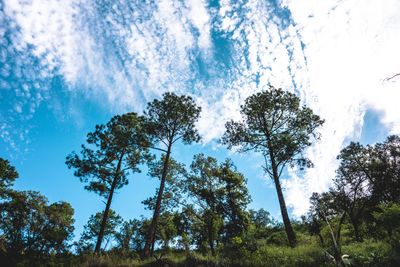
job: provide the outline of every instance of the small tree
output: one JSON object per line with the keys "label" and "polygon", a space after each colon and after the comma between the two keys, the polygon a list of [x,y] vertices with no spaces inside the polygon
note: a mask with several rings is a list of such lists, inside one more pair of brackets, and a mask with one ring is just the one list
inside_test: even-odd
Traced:
{"label": "small tree", "polygon": [[[309,214],[315,221],[314,223],[318,223],[317,229],[319,236],[320,234],[321,221],[325,222],[328,228],[332,242],[333,254],[333,258],[336,263],[336,266],[344,266],[342,255],[340,242],[341,236],[341,232],[342,226],[346,217],[347,211],[341,209],[341,197],[337,197],[331,192],[325,192],[320,195],[320,194],[314,192],[310,198],[311,205],[310,209]],[[335,230],[331,223],[336,218],[340,218],[338,222]],[[322,242],[323,239],[320,237]]]}
{"label": "small tree", "polygon": [[232,238],[241,236],[247,229],[250,223],[250,219],[246,210],[248,205],[251,201],[251,197],[248,193],[247,184],[247,180],[242,173],[238,172],[236,167],[230,159],[227,159],[219,165],[218,178],[222,181],[225,193],[223,197],[223,201],[221,204],[222,210],[225,220],[223,228],[224,232],[224,242],[226,243],[231,242]]}
{"label": "small tree", "polygon": [[[183,192],[182,187],[186,172],[184,165],[179,163],[170,157],[168,164],[168,172],[165,181],[165,185],[162,199],[160,207],[160,220],[163,220],[163,223],[159,222],[158,224],[164,224],[165,222],[165,218],[167,218],[171,212],[179,208],[180,205],[183,201]],[[163,154],[159,160],[155,159],[148,164],[149,168],[148,175],[156,178],[161,179],[162,175],[163,167],[165,160],[165,155]],[[146,209],[155,211],[156,203],[159,189],[158,187],[154,196],[148,198],[142,202],[146,207]],[[162,230],[157,227],[155,236],[151,248],[153,252],[156,241],[164,241],[163,236],[159,234]],[[161,227],[165,228],[163,225]],[[166,214],[164,217],[164,213]],[[165,248],[165,241],[164,246]]]}
{"label": "small tree", "polygon": [[192,201],[193,205],[185,211],[192,211],[196,223],[193,224],[197,227],[199,233],[197,239],[198,246],[205,241],[214,256],[217,242],[221,241],[226,244],[231,242],[232,238],[241,236],[249,224],[249,218],[246,211],[247,205],[250,201],[250,197],[246,186],[247,180],[241,173],[237,172],[236,167],[231,160],[228,159],[220,165],[214,157],[206,157],[202,154],[194,155],[194,159],[191,165],[191,172],[187,177],[185,189]]}
{"label": "small tree", "polygon": [[180,140],[185,144],[189,144],[200,140],[200,136],[195,128],[195,124],[199,117],[201,108],[196,106],[192,98],[188,96],[179,96],[173,93],[164,93],[162,100],[155,100],[148,104],[145,114],[147,129],[149,134],[155,142],[159,143],[164,148],[155,148],[164,152],[165,154],[160,184],[154,209],[154,212],[149,231],[146,241],[144,251],[144,258],[150,257],[150,249],[154,246],[156,229],[161,207],[161,203],[163,195],[166,179],[168,172],[169,161],[171,154],[173,144]]}
{"label": "small tree", "polygon": [[359,227],[363,218],[364,214],[370,203],[370,189],[369,180],[371,176],[371,172],[369,166],[371,160],[370,147],[364,148],[361,144],[352,142],[348,146],[341,150],[341,151],[337,158],[341,160],[338,170],[337,169],[333,188],[331,189],[331,193],[335,199],[337,208],[347,212],[354,230],[356,241],[362,241],[362,237]]}
{"label": "small tree", "polygon": [[74,210],[70,204],[62,201],[63,202],[57,202],[45,207],[44,214],[45,212],[45,220],[42,226],[42,232],[43,242],[38,242],[40,245],[40,252],[42,253],[59,252],[57,253],[65,252],[71,246],[66,243],[73,237],[74,226],[73,225],[75,221],[72,216],[74,215]]}
{"label": "small tree", "polygon": [[[79,241],[76,245],[79,253],[88,252],[93,250],[93,242],[97,243],[98,237],[102,228],[103,224],[104,212],[99,212],[94,215],[91,215],[87,223],[84,227],[84,230]],[[103,229],[103,237],[107,240],[106,244],[103,248],[107,247],[108,242],[112,239],[117,232],[117,228],[122,224],[122,218],[114,211],[110,208],[106,223]]]}
{"label": "small tree", "polygon": [[392,244],[398,249],[400,248],[399,239],[400,241],[400,227],[399,223],[400,219],[400,205],[392,202],[386,202],[388,203],[383,203],[379,205],[378,211],[373,212],[373,216],[376,222],[378,229],[379,234],[381,235],[380,238],[387,237]]}
{"label": "small tree", "polygon": [[142,128],[142,118],[133,113],[129,113],[121,116],[115,116],[105,125],[97,125],[95,131],[88,134],[87,139],[88,147],[82,145],[81,157],[73,152],[67,157],[66,162],[69,168],[76,168],[74,175],[78,177],[82,183],[86,183],[85,189],[96,193],[103,197],[107,200],[95,248],[95,254],[100,251],[101,244],[103,237],[108,215],[115,190],[119,189],[128,184],[127,176],[130,172],[139,172],[137,165],[143,162],[147,156],[147,148],[149,144]]}
{"label": "small tree", "polygon": [[13,184],[13,183],[18,177],[19,176],[14,166],[10,165],[9,161],[2,158],[0,158],[0,197],[4,197],[6,193],[10,188]]}
{"label": "small tree", "polygon": [[119,229],[115,234],[115,240],[117,243],[117,248],[123,253],[128,253],[132,251],[132,250],[137,252],[143,250],[145,240],[145,230],[143,226],[143,220],[133,219],[134,220],[124,221],[121,225]]}
{"label": "small tree", "polygon": [[373,200],[377,202],[389,202],[400,203],[400,136],[392,135],[387,138],[384,142],[375,144],[372,148],[371,157],[371,161],[369,165],[369,170],[371,171],[370,182]]}
{"label": "small tree", "polygon": [[17,177],[18,179],[18,174],[14,167],[10,165],[8,161],[0,158],[0,197],[4,200],[0,202],[0,244],[6,252],[10,262],[3,264],[8,265],[14,265],[15,256],[24,255],[31,257],[41,256],[50,253],[61,253],[66,251],[69,246],[66,242],[72,238],[74,229],[73,225],[74,221],[73,217],[74,211],[70,204],[66,202],[58,202],[48,205],[48,199],[38,192],[32,191],[17,191],[10,188]]}
{"label": "small tree", "polygon": [[228,145],[228,148],[239,147],[241,152],[246,152],[252,150],[261,152],[265,159],[265,170],[274,181],[279,201],[282,216],[289,243],[293,248],[296,243],[296,238],[290,222],[282,191],[280,178],[283,171],[288,164],[298,164],[302,167],[311,165],[311,162],[302,156],[302,151],[311,145],[310,136],[318,137],[315,132],[316,128],[322,125],[324,121],[318,116],[314,114],[311,109],[304,106],[300,108],[300,100],[296,95],[271,86],[268,90],[252,95],[245,100],[245,104],[241,106],[241,113],[244,120],[240,122],[230,121],[226,123],[226,131],[222,139],[222,143]]}
{"label": "small tree", "polygon": [[208,245],[212,255],[215,255],[215,247],[219,232],[222,226],[222,210],[220,205],[225,192],[222,182],[217,176],[218,174],[218,163],[216,159],[212,157],[205,157],[204,154],[199,154],[194,156],[194,159],[191,165],[191,172],[186,181],[186,189],[188,192],[189,197],[193,199],[195,209],[192,210],[198,222],[199,230],[200,234],[197,240],[200,244],[205,241]]}

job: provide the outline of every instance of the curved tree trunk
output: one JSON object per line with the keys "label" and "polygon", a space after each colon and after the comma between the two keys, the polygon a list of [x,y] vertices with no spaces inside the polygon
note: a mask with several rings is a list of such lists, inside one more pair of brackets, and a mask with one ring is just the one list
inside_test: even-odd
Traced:
{"label": "curved tree trunk", "polygon": [[110,208],[114,191],[116,186],[119,175],[124,154],[122,152],[118,162],[117,167],[116,173],[113,180],[108,197],[105,210],[104,211],[102,221],[101,223],[99,235],[97,239],[95,250],[95,254],[98,254],[100,251],[102,240],[104,236],[104,231],[107,221]]}
{"label": "curved tree trunk", "polygon": [[[158,220],[160,214],[161,204],[165,182],[168,170],[168,167],[171,150],[172,142],[169,142],[168,148],[165,159],[162,174],[161,181],[156,204],[148,235],[146,239],[146,241],[144,249],[144,258],[149,258],[151,253],[150,253],[154,248],[155,236]],[[152,244],[153,245],[153,249],[151,249]]]}

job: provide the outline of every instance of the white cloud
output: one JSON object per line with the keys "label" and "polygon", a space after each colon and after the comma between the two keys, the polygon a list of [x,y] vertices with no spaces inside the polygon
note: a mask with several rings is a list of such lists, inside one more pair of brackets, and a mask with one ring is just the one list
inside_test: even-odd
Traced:
{"label": "white cloud", "polygon": [[334,174],[337,164],[334,158],[343,146],[346,139],[357,139],[360,135],[360,131],[363,124],[363,116],[367,108],[372,108],[383,111],[385,115],[382,122],[394,133],[400,133],[399,122],[400,117],[396,109],[396,101],[400,96],[400,83],[382,83],[383,79],[396,71],[400,72],[400,55],[395,51],[400,44],[400,29],[398,17],[400,10],[400,3],[395,1],[303,1],[287,1],[302,39],[306,46],[305,53],[307,60],[309,85],[301,89],[308,104],[326,120],[322,133],[322,140],[309,150],[309,155],[316,165],[314,169],[308,171],[303,181],[294,177],[289,183],[287,192],[288,204],[293,205],[295,214],[299,215],[307,211],[307,205],[299,204],[299,199],[307,199],[312,192],[326,190]]}
{"label": "white cloud", "polygon": [[206,4],[204,0],[190,0],[189,3],[190,9],[189,16],[193,24],[197,29],[199,32],[198,44],[201,49],[208,49],[211,47],[210,26],[210,17],[208,12],[205,6]]}
{"label": "white cloud", "polygon": [[[276,7],[260,1],[250,1],[243,5],[234,1],[220,1],[220,7],[218,21],[214,27],[221,31],[223,35],[231,36],[229,42],[233,45],[232,62],[230,66],[229,75],[223,77],[212,86],[200,94],[201,101],[205,107],[200,124],[200,131],[205,137],[205,142],[220,137],[224,130],[225,121],[229,119],[239,119],[240,106],[247,97],[256,92],[261,90],[270,84],[293,91],[293,82],[300,83],[304,82],[303,74],[297,70],[305,71],[305,64],[299,41],[293,28],[286,28],[289,18],[277,18]],[[292,52],[294,58],[289,58]]]}
{"label": "white cloud", "polygon": [[28,45],[34,45],[33,54],[44,61],[41,63],[51,72],[55,67],[60,67],[62,73],[67,80],[71,80],[76,77],[79,70],[76,66],[80,66],[79,46],[83,43],[79,42],[80,37],[75,28],[74,29],[73,19],[77,14],[76,2],[66,1],[59,2],[49,1],[34,0],[29,2],[23,1],[5,1],[4,8],[6,14],[14,19],[20,28],[21,35],[18,43],[14,43],[20,51],[25,51]]}
{"label": "white cloud", "polygon": [[[239,109],[245,98],[269,84],[299,93],[303,100],[326,120],[320,141],[307,152],[317,167],[308,171],[303,179],[295,176],[287,181],[286,202],[294,208],[294,213],[298,215],[307,211],[307,201],[311,192],[326,190],[337,166],[335,158],[346,140],[359,137],[365,110],[369,107],[383,112],[382,121],[392,133],[400,133],[400,115],[398,108],[400,80],[383,81],[385,78],[400,72],[400,55],[397,51],[400,44],[400,3],[395,0],[382,1],[338,0],[279,1],[220,1],[217,9],[204,0],[181,1],[165,0],[152,2],[114,1],[111,5],[99,7],[95,2],[34,0],[30,1],[5,0],[4,13],[11,18],[9,28],[21,28],[12,37],[12,47],[0,51],[0,62],[4,63],[10,53],[18,57],[16,66],[5,65],[0,74],[7,78],[11,73],[20,80],[31,77],[25,86],[14,84],[0,77],[0,87],[14,90],[16,111],[28,110],[31,115],[42,101],[49,101],[51,87],[42,81],[60,74],[72,93],[88,95],[119,111],[130,109],[141,111],[145,102],[169,90],[193,95],[203,108],[199,129],[206,143],[222,136],[225,120],[240,118]],[[25,68],[26,54],[35,57],[41,65],[37,68]],[[10,138],[9,127],[2,130],[3,140]],[[7,32],[0,25],[0,37]],[[0,46],[5,39],[0,38]]]}

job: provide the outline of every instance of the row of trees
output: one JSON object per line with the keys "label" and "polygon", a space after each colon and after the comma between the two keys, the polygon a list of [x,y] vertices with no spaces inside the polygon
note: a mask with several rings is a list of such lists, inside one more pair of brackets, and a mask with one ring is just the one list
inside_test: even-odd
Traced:
{"label": "row of trees", "polygon": [[[187,96],[178,96],[172,93],[166,93],[160,101],[156,99],[148,104],[143,116],[139,116],[135,113],[130,113],[120,116],[116,116],[106,125],[97,125],[95,131],[88,134],[87,142],[88,146],[83,145],[80,155],[73,153],[68,156],[66,162],[68,167],[76,169],[75,176],[79,177],[82,182],[86,183],[85,189],[96,192],[107,200],[95,249],[96,254],[100,251],[109,212],[114,192],[128,183],[127,176],[129,171],[134,172],[140,171],[138,165],[145,162],[152,164],[156,156],[150,153],[150,150],[162,151],[162,161],[156,164],[153,175],[160,177],[160,186],[157,191],[156,197],[150,200],[154,211],[144,248],[144,257],[149,257],[154,249],[156,231],[168,175],[173,145],[178,141],[188,144],[201,140],[195,125],[200,115],[201,108],[197,107],[193,99]],[[230,121],[226,123],[226,131],[221,141],[230,148],[238,148],[242,153],[252,150],[262,153],[265,159],[264,170],[268,173],[275,183],[284,224],[289,242],[293,248],[296,244],[296,238],[289,219],[280,183],[280,176],[288,164],[298,164],[302,167],[310,166],[311,162],[302,156],[303,150],[311,144],[311,136],[317,137],[315,130],[324,123],[321,119],[305,106],[301,107],[299,98],[294,94],[272,87],[267,90],[249,97],[241,107],[242,121]],[[218,212],[214,202],[210,203],[210,211],[214,218]],[[212,162],[202,163],[200,157],[198,162],[192,164],[216,164]],[[189,177],[188,181],[192,180],[196,182],[201,182]],[[201,173],[205,171],[198,168],[197,172]]]}
{"label": "row of trees", "polygon": [[199,141],[200,137],[195,127],[201,109],[196,105],[191,97],[183,96],[178,96],[172,93],[165,93],[162,100],[155,100],[148,104],[143,116],[139,116],[135,113],[130,113],[120,116],[116,116],[106,125],[96,125],[96,131],[88,134],[87,142],[88,146],[83,145],[80,155],[73,153],[68,156],[66,162],[69,168],[76,168],[75,174],[82,182],[86,183],[85,189],[96,192],[107,200],[95,248],[95,253],[100,252],[101,245],[114,192],[128,183],[127,176],[129,172],[137,172],[141,170],[137,166],[145,162],[151,162],[156,156],[149,153],[150,149],[164,152],[161,170],[156,174],[160,176],[160,184],[154,206],[154,213],[146,240],[144,251],[144,257],[149,257],[154,248],[156,228],[160,212],[173,144],[180,140],[186,144]]}
{"label": "row of trees", "polygon": [[[350,263],[342,256],[343,252],[360,257],[359,263],[368,262],[372,265],[385,262],[396,266],[400,259],[399,251],[400,229],[400,201],[398,192],[400,180],[400,136],[390,136],[386,141],[372,146],[363,146],[358,143],[352,143],[341,151],[338,157],[340,161],[333,187],[327,192],[321,194],[313,193],[310,211],[300,222],[292,221],[293,229],[302,244],[312,242],[309,236],[317,236],[320,248],[330,253],[337,264],[343,266]],[[253,260],[265,246],[285,246],[290,244],[284,232],[284,225],[276,222],[263,210],[256,211],[247,209],[247,205],[250,201],[245,179],[230,160],[218,163],[216,159],[202,154],[194,155],[193,161],[188,170],[182,165],[171,158],[168,167],[169,171],[166,178],[164,196],[161,203],[159,222],[155,235],[159,249],[166,252],[172,247],[188,251],[195,250],[205,254],[209,253],[234,259],[238,257]],[[73,210],[68,203],[60,202],[49,204],[46,199],[37,192],[27,191],[15,191],[11,187],[18,174],[7,160],[1,159],[0,164],[2,202],[0,206],[1,253],[6,252],[7,260],[24,256],[33,261],[38,257],[51,254],[68,255],[73,231]],[[110,209],[103,233],[106,244],[112,244],[110,252],[127,257],[144,251],[147,234],[151,226],[151,220],[146,218],[125,221]],[[79,241],[75,243],[76,252],[83,254],[93,251],[97,242],[105,212],[100,212],[91,216]],[[164,159],[162,158],[149,164],[149,174],[161,179]],[[142,202],[150,209],[154,211],[157,194]],[[365,255],[350,254],[359,252],[357,246],[367,246]],[[309,259],[312,264],[316,259]]]}
{"label": "row of trees", "polygon": [[[319,136],[317,130],[324,122],[308,108],[300,105],[300,100],[296,95],[272,87],[268,90],[249,96],[241,107],[241,121],[228,121],[221,143],[241,153],[252,151],[262,154],[265,160],[264,171],[274,182],[281,210],[283,224],[275,223],[264,210],[255,211],[246,209],[251,199],[246,186],[247,180],[229,159],[219,162],[214,158],[201,154],[194,155],[192,164],[187,168],[172,157],[174,145],[178,142],[188,144],[201,140],[195,126],[201,111],[191,97],[165,93],[161,100],[155,100],[149,103],[142,116],[132,113],[115,116],[106,125],[97,125],[94,131],[87,134],[87,140],[80,152],[67,155],[66,164],[85,185],[85,189],[96,193],[105,199],[105,210],[91,216],[79,241],[75,243],[78,254],[93,251],[98,254],[110,244],[115,247],[111,250],[122,254],[139,253],[146,259],[157,248],[179,247],[187,251],[194,249],[203,253],[219,254],[223,253],[229,257],[257,255],[264,244],[287,245],[293,248],[306,235],[318,236],[321,246],[332,254],[337,264],[344,264],[340,246],[348,244],[348,225],[354,237],[350,242],[361,242],[366,238],[383,238],[397,249],[400,232],[396,223],[400,213],[400,138],[392,135],[384,142],[369,146],[352,143],[342,150],[338,158],[340,163],[333,187],[326,193],[312,195],[310,213],[300,223],[289,220],[281,186],[281,177],[286,168],[298,165],[302,169],[313,165],[302,153]],[[1,159],[0,164],[0,192],[2,200],[0,205],[1,245],[8,255],[43,255],[51,253],[61,254],[68,251],[73,229],[73,208],[66,202],[50,203],[36,192],[17,192],[10,187],[18,175],[8,161]],[[154,195],[142,202],[153,213],[152,219],[144,218],[124,221],[111,207],[115,192],[128,184],[130,175],[141,171],[146,164],[149,176],[159,178],[160,184]]]}
{"label": "row of trees", "polygon": [[[155,239],[159,241],[160,248],[166,249],[173,243],[188,251],[193,245],[200,251],[205,252],[209,251],[215,256],[215,248],[220,244],[229,244],[233,238],[243,236],[250,223],[250,218],[247,208],[250,198],[246,185],[247,181],[241,173],[237,172],[235,165],[229,159],[219,164],[215,158],[199,154],[195,156],[188,172],[172,158],[169,162],[169,170],[166,180],[164,195],[161,205],[159,221]],[[151,220],[143,218],[121,223],[121,218],[112,211],[108,219],[108,223],[104,231],[109,234],[106,239],[115,239],[117,243],[117,248],[126,253],[130,251],[142,252],[145,248],[146,234],[151,226]],[[80,251],[90,251],[93,246],[93,238],[97,237],[99,232],[100,220],[102,213],[98,213],[91,217],[78,245]],[[162,169],[162,159],[154,164],[150,170],[150,174],[157,175]],[[156,196],[146,199],[143,203],[151,210],[155,210]],[[116,230],[120,225],[120,231]]]}

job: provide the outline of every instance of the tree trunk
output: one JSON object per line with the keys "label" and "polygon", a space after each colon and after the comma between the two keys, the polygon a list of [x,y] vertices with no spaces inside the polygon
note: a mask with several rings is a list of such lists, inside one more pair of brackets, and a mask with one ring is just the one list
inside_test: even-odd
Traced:
{"label": "tree trunk", "polygon": [[296,246],[296,237],[291,225],[286,206],[285,202],[280,183],[277,167],[273,151],[270,149],[272,146],[269,136],[267,135],[269,150],[268,148],[272,167],[273,175],[273,177],[277,193],[281,211],[282,218],[284,223],[285,229],[289,243],[289,244],[292,248]]}
{"label": "tree trunk", "polygon": [[209,244],[212,255],[213,256],[215,256],[214,244],[213,235],[213,220],[211,217],[211,221],[209,225],[208,226],[208,236]]}
{"label": "tree trunk", "polygon": [[346,215],[346,210],[342,215],[339,222],[337,233],[336,239],[337,241],[337,245],[340,246],[341,229],[341,228],[344,222]]}
{"label": "tree trunk", "polygon": [[155,241],[155,234],[151,241],[150,255],[152,255],[150,256],[154,255],[154,251]]}
{"label": "tree trunk", "polygon": [[289,243],[290,247],[295,247],[296,245],[296,237],[291,225],[286,206],[281,187],[280,182],[278,177],[274,173],[274,181],[279,201],[281,212],[282,218],[284,223],[285,229]]}
{"label": "tree trunk", "polygon": [[342,223],[344,222],[344,218],[345,218],[346,213],[345,211],[341,217],[339,224],[336,239],[332,228],[332,227],[324,213],[322,213],[322,215],[328,226],[328,228],[330,232],[334,246],[334,257],[336,265],[340,267],[345,266],[345,265],[341,256],[340,238],[340,234]]}
{"label": "tree trunk", "polygon": [[349,215],[351,223],[353,227],[355,233],[355,237],[357,242],[362,242],[363,240],[361,236],[359,231],[359,227],[357,219],[355,219],[353,214],[352,214],[350,215]]}
{"label": "tree trunk", "polygon": [[318,233],[319,238],[322,246],[324,246],[324,240],[321,234],[322,233]]}
{"label": "tree trunk", "polygon": [[104,211],[102,221],[101,223],[99,235],[97,239],[95,250],[95,254],[98,254],[100,251],[102,240],[104,236],[104,232],[107,221],[110,208],[114,191],[119,177],[119,172],[121,168],[122,158],[123,160],[124,153],[121,153],[121,155],[118,162],[116,173],[113,180],[108,197],[105,210]]}
{"label": "tree trunk", "polygon": [[151,247],[152,243],[153,245],[155,241],[155,236],[157,225],[158,219],[160,214],[161,204],[166,177],[167,176],[169,159],[171,151],[172,141],[170,141],[168,147],[168,148],[165,159],[162,174],[161,181],[156,204],[148,235],[146,241],[144,249],[144,257],[145,259],[150,257]]}

